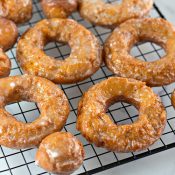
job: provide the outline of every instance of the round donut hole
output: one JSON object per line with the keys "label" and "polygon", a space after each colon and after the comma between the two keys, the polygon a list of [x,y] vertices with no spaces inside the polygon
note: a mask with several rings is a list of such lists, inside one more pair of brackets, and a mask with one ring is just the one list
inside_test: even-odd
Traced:
{"label": "round donut hole", "polygon": [[22,101],[18,103],[13,103],[5,106],[6,111],[10,113],[12,115],[19,121],[23,122],[24,123],[31,123],[37,119],[39,117],[40,113],[39,108],[38,110],[37,104],[33,102]]}
{"label": "round donut hole", "polygon": [[102,0],[106,3],[111,4],[121,4],[123,0]]}
{"label": "round donut hole", "polygon": [[122,102],[118,102],[116,103],[115,103],[108,108],[107,114],[109,115],[113,122],[117,124],[118,125],[122,125],[131,124],[137,120],[138,119],[138,115],[139,115],[138,111],[135,106],[132,105],[128,103]]}
{"label": "round donut hole", "polygon": [[45,53],[49,56],[54,57],[56,59],[64,60],[65,58],[66,60],[67,56],[68,58],[71,52],[71,49],[69,45],[70,44],[65,43],[51,42],[49,42],[44,48]]}
{"label": "round donut hole", "polygon": [[132,47],[130,51],[130,55],[134,57],[143,61],[150,62],[152,62],[160,59],[166,55],[166,50],[165,52],[164,48],[157,44],[152,42],[139,42],[137,43]]}

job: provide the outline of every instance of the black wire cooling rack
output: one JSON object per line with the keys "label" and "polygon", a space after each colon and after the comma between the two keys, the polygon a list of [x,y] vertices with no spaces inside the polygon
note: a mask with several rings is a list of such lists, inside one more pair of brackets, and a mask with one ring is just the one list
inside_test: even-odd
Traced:
{"label": "black wire cooling rack", "polygon": [[[80,134],[76,129],[77,104],[84,92],[91,86],[113,75],[103,64],[99,71],[90,78],[80,83],[68,85],[60,85],[60,86],[67,96],[70,102],[71,112],[66,125],[65,124],[64,130],[72,133],[82,141],[86,154],[84,164],[73,174],[84,174],[88,175],[103,171],[110,168],[136,160],[143,157],[158,153],[167,149],[170,149],[175,146],[175,111],[171,105],[170,96],[175,87],[175,83],[167,86],[152,88],[161,98],[167,111],[167,124],[164,132],[161,138],[153,145],[148,149],[141,152],[127,153],[116,153],[108,151],[102,148],[98,148],[95,146],[88,143]],[[20,174],[28,175],[49,174],[42,169],[36,166],[34,160],[36,149],[31,149],[13,150],[0,146],[0,175],[22,175]],[[119,124],[132,123],[137,119],[138,114],[136,109],[131,105],[124,103],[117,103],[109,108],[108,113],[114,121]],[[13,114],[18,119],[24,122],[33,122],[39,114],[38,106],[34,103],[20,102],[18,103],[14,103],[6,106],[6,110]],[[147,43],[140,43],[132,48],[131,54],[140,59],[147,61],[152,61],[161,58],[165,53],[163,49],[153,43],[145,42]],[[100,27],[96,27],[81,18],[76,11],[71,17],[87,28],[92,31],[102,44],[111,32],[111,30],[105,29]],[[55,43],[51,43],[46,46],[45,50],[47,54],[59,59],[64,59],[70,54],[70,48],[66,45]],[[34,25],[40,20],[44,18],[38,1],[33,0],[33,18],[27,23],[18,28],[21,35],[25,30]],[[21,75],[22,71],[19,66],[16,60],[16,46],[6,53],[11,59],[12,65],[11,76],[17,75]],[[151,17],[164,17],[156,5],[155,4],[150,13]]]}

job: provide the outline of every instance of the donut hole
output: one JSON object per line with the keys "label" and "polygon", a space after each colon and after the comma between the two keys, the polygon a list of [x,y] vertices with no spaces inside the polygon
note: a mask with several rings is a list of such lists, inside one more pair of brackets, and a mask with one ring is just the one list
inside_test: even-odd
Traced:
{"label": "donut hole", "polygon": [[130,51],[130,55],[134,57],[143,61],[150,62],[152,62],[160,59],[164,57],[165,55],[166,57],[166,52],[164,48],[156,43],[152,42],[139,42],[137,43],[132,47]]}
{"label": "donut hole", "polygon": [[56,59],[63,60],[67,58],[67,56],[68,58],[71,52],[71,48],[70,48],[69,44],[65,43],[51,42],[49,42],[44,48],[45,54],[49,56],[54,57]]}
{"label": "donut hole", "polygon": [[6,111],[10,113],[12,115],[19,121],[23,122],[24,123],[31,123],[37,119],[39,117],[40,113],[39,108],[38,110],[37,104],[33,102],[22,101],[18,103],[13,103],[5,106]]}
{"label": "donut hole", "polygon": [[134,105],[128,103],[122,102],[119,102],[112,104],[108,109],[107,113],[114,122],[115,123],[118,125],[122,125],[131,124],[137,120],[138,118],[139,113],[137,109]]}

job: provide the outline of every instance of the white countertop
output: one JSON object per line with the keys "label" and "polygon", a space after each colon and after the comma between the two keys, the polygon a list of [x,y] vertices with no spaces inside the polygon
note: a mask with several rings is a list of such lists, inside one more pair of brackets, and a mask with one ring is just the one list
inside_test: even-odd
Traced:
{"label": "white countertop", "polygon": [[[95,175],[174,175],[175,173],[175,148],[150,156],[137,160],[114,168],[103,172],[98,173]],[[155,0],[155,2],[163,14],[166,18],[168,20],[175,25],[175,0]]]}
{"label": "white countertop", "polygon": [[175,25],[175,1],[173,0],[155,0],[156,5],[159,7],[161,11],[167,19],[168,20]]}

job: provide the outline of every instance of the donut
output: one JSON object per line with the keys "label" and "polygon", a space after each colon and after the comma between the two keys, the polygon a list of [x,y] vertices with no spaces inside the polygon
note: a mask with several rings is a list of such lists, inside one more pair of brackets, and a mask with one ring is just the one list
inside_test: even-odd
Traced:
{"label": "donut", "polygon": [[36,156],[35,160],[36,164],[44,169],[49,172],[56,174],[64,175],[67,174],[67,175],[72,173],[77,169],[78,169],[83,162],[84,156],[84,151],[83,146],[79,140],[71,134],[70,133],[62,132],[57,132],[48,136],[42,141],[36,154]]}
{"label": "donut", "polygon": [[5,54],[1,48],[0,49],[0,78],[8,76],[10,73],[11,64],[10,60],[6,54]]}
{"label": "donut", "polygon": [[9,20],[4,18],[0,18],[0,48],[5,51],[6,51],[12,47],[16,41],[18,36],[18,30],[16,26],[13,22]]}
{"label": "donut", "polygon": [[[67,83],[75,83],[83,80],[89,77],[98,70],[102,62],[101,47],[98,41],[92,33],[76,22],[72,20],[68,19],[61,19],[56,18],[52,19],[46,19],[39,22],[34,27],[29,29],[21,38],[18,43],[17,48],[17,58],[24,72],[28,74],[39,76],[46,78],[56,83],[66,84]],[[46,55],[43,50],[44,46],[50,41],[67,42],[71,48],[71,53],[69,57],[64,60],[57,60],[54,58]]]}
{"label": "donut", "polygon": [[113,28],[118,25],[126,21],[127,20],[134,18],[138,18],[142,17],[148,13],[152,7],[153,3],[153,0],[124,0],[120,3],[112,4],[106,3],[102,0],[80,0],[79,3],[79,7],[80,15],[92,23],[96,25],[103,26],[109,28]]}
{"label": "donut", "polygon": [[[166,113],[164,108],[158,96],[153,93],[152,89],[146,86],[144,82],[141,82],[137,80],[117,77],[112,77],[97,84],[90,88],[84,95],[79,104],[78,109],[78,113],[77,128],[86,139],[90,142],[94,143],[96,146],[103,147],[111,151],[124,152],[139,151],[147,148],[155,142],[161,135],[164,129],[166,122]],[[139,117],[137,121],[131,124],[121,125],[115,124],[106,113],[107,108],[117,101],[122,101],[133,104],[139,111]]]}
{"label": "donut", "polygon": [[[115,29],[106,41],[104,45],[104,59],[107,66],[114,74],[121,77],[132,78],[146,82],[150,86],[158,86],[167,85],[175,81],[175,29],[170,23],[163,19],[159,18],[148,18],[146,19],[136,19],[130,20],[122,24]],[[151,62],[146,62],[135,58],[129,54],[129,50],[131,49],[133,45],[141,41],[149,41],[158,44],[164,48],[167,54],[162,59]]]}
{"label": "donut", "polygon": [[42,0],[41,2],[41,6],[46,17],[49,18],[66,18],[73,12],[77,10],[78,3],[77,0]]}
{"label": "donut", "polygon": [[[62,129],[67,119],[69,112],[69,106],[68,101],[62,90],[61,90],[53,83],[44,78],[27,75],[20,76],[8,77],[0,79],[0,116],[1,120],[0,125],[0,144],[9,148],[20,149],[25,148],[29,148],[33,147],[38,146],[45,137],[54,132],[59,131]],[[19,121],[15,118],[9,113],[4,108],[7,104],[20,101],[20,100],[27,101],[37,102],[38,106],[40,110],[40,116],[36,120],[31,123],[24,123]]]}
{"label": "donut", "polygon": [[26,22],[30,20],[32,16],[32,0],[1,0],[0,3],[0,17],[3,17],[11,20],[18,24],[20,24]]}
{"label": "donut", "polygon": [[18,32],[16,25],[11,21],[3,18],[0,18],[0,78],[7,76],[10,74],[11,63],[9,57],[3,52],[6,51],[12,47],[16,41],[17,40]]}

